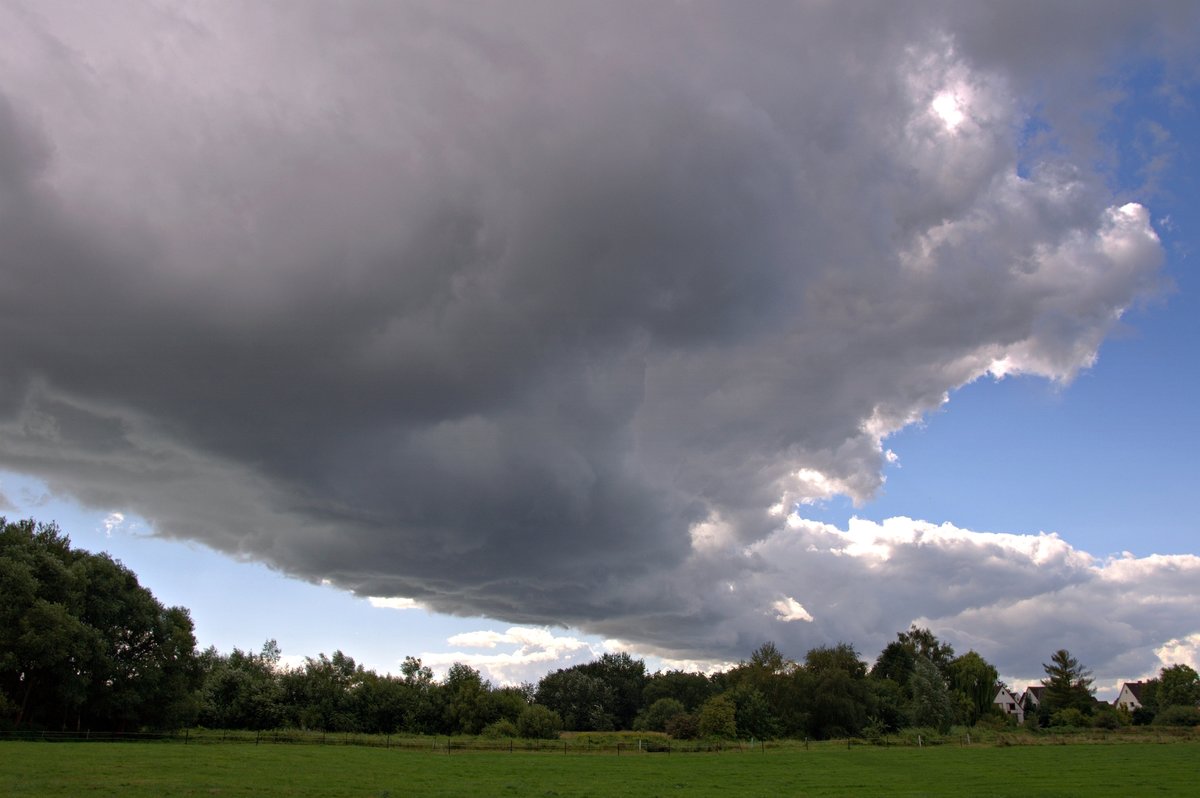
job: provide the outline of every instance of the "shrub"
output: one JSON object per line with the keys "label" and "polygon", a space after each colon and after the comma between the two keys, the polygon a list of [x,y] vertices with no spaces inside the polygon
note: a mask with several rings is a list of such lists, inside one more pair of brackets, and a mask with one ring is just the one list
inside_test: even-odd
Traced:
{"label": "shrub", "polygon": [[1152,709],[1142,706],[1133,710],[1131,714],[1132,723],[1136,726],[1149,725],[1154,721],[1156,713]]}
{"label": "shrub", "polygon": [[1200,708],[1176,705],[1165,708],[1156,715],[1153,721],[1154,725],[1194,727],[1200,725]]}
{"label": "shrub", "polygon": [[517,720],[517,729],[521,737],[540,739],[557,739],[562,728],[562,721],[558,713],[538,704],[534,704],[524,709]]}
{"label": "shrub", "polygon": [[657,700],[635,718],[633,725],[634,731],[664,731],[668,722],[676,716],[685,713],[685,706],[678,700],[670,697]]}
{"label": "shrub", "polygon": [[682,713],[670,719],[665,725],[665,732],[674,739],[697,739],[700,735],[699,719],[694,713]]}
{"label": "shrub", "polygon": [[1050,718],[1049,725],[1053,727],[1086,727],[1090,725],[1088,719],[1079,709],[1072,707],[1054,712]]}
{"label": "shrub", "polygon": [[867,741],[877,745],[883,744],[885,736],[888,731],[888,726],[884,721],[874,716],[870,716],[866,725],[863,730],[863,736]]}
{"label": "shrub", "polygon": [[976,722],[975,727],[983,730],[998,731],[1004,731],[1017,728],[1016,715],[1009,715],[1001,711],[997,710],[984,713]]}
{"label": "shrub", "polygon": [[938,729],[930,727],[908,727],[900,730],[897,734],[899,742],[904,745],[938,745],[946,743],[946,739]]}
{"label": "shrub", "polygon": [[519,736],[518,727],[511,720],[505,719],[500,719],[484,727],[480,733],[482,737],[491,738],[513,738]]}

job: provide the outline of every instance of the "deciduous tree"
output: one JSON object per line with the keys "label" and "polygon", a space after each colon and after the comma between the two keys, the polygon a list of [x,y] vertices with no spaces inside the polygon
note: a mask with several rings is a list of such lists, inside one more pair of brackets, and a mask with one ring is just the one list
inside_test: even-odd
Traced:
{"label": "deciduous tree", "polygon": [[708,699],[700,709],[698,721],[700,736],[722,739],[734,739],[737,735],[736,708],[732,699],[724,694]]}
{"label": "deciduous tree", "polygon": [[794,678],[802,682],[802,703],[793,710],[806,721],[805,733],[813,737],[830,738],[858,734],[866,723],[871,710],[872,692],[866,678],[866,666],[850,644],[841,643],[835,646],[814,648],[806,654],[804,668],[798,671]]}
{"label": "deciduous tree", "polygon": [[972,650],[952,660],[949,666],[951,688],[955,694],[961,698],[959,702],[966,710],[966,717],[961,719],[972,726],[990,710],[997,690],[998,682],[998,674],[995,668],[976,652]]}
{"label": "deciduous tree", "polygon": [[1157,703],[1161,710],[1171,706],[1179,706],[1196,707],[1200,702],[1200,677],[1194,669],[1185,664],[1178,664],[1162,668],[1160,672],[1156,697]]}
{"label": "deciduous tree", "polygon": [[639,731],[655,731],[660,732],[665,731],[667,724],[677,715],[683,714],[686,710],[682,702],[673,698],[662,698],[657,700],[635,718],[633,729]]}
{"label": "deciduous tree", "polygon": [[565,729],[573,731],[608,731],[615,728],[614,719],[608,708],[614,704],[613,688],[598,677],[592,676],[576,668],[558,670],[544,677],[539,684],[536,694],[536,703],[545,706],[558,713]]}
{"label": "deciduous tree", "polygon": [[48,728],[95,729],[166,728],[191,723],[198,708],[195,692],[201,678],[191,618],[186,609],[163,607],[129,570],[107,555],[71,549],[69,538],[54,524],[39,524],[31,520],[10,523],[0,516],[0,693],[14,725]]}
{"label": "deciduous tree", "polygon": [[949,731],[953,718],[953,705],[949,693],[940,673],[935,665],[923,656],[918,656],[915,662],[914,671],[910,679],[912,697],[909,703],[908,716],[910,725],[918,727],[931,727],[943,732]]}

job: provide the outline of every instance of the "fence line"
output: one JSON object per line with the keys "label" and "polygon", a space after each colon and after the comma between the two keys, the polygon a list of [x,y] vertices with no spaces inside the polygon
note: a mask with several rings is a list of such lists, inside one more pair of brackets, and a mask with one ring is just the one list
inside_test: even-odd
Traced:
{"label": "fence line", "polygon": [[[809,740],[751,741],[694,741],[655,737],[595,740],[587,737],[550,740],[531,739],[392,735],[292,730],[266,730],[262,731],[187,729],[167,732],[119,732],[16,730],[0,731],[0,744],[5,740],[55,742],[161,742],[167,744],[200,745],[240,744],[247,745],[305,745],[348,746],[428,752],[441,755],[456,755],[490,752],[557,754],[570,756],[601,755],[612,756],[703,753],[718,754],[793,752],[809,750]],[[1010,734],[989,735],[987,739],[952,736],[907,738],[903,735],[889,736],[877,740],[849,739],[823,741],[813,745],[822,748],[842,747],[867,748],[879,746],[924,747],[947,745],[996,747],[1083,744],[1119,744],[1123,742],[1159,742],[1194,741],[1199,735],[1192,729],[1162,729],[1152,733],[1088,735],[1049,734],[1033,736]]]}
{"label": "fence line", "polygon": [[457,755],[481,752],[536,753],[568,755],[606,755],[766,752],[766,744],[760,741],[749,743],[734,741],[686,741],[658,739],[623,740],[618,742],[567,739],[547,740],[504,738],[409,737],[405,736],[313,732],[297,730],[241,731],[200,730],[188,729],[174,732],[111,732],[16,730],[0,731],[0,741],[8,740],[52,742],[158,742],[189,745],[237,744],[250,745],[317,745],[366,747],[402,750],[427,751],[444,755]]}

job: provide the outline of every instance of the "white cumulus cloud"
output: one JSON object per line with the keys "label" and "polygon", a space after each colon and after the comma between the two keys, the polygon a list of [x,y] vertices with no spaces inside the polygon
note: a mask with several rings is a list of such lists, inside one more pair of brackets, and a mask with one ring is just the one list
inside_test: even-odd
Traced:
{"label": "white cumulus cloud", "polygon": [[502,646],[512,650],[484,654],[460,651],[425,652],[420,655],[422,663],[432,668],[436,673],[443,674],[453,663],[462,663],[477,669],[486,677],[506,686],[528,681],[535,682],[548,670],[588,662],[603,652],[600,648],[571,636],[555,634],[547,629],[532,627],[513,627],[503,632],[484,630],[457,634],[447,639],[448,645],[459,648],[492,650]]}

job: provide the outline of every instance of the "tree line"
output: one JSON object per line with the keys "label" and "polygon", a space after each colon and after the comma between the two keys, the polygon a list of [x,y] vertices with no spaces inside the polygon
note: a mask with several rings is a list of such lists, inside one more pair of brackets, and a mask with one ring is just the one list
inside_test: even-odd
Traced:
{"label": "tree line", "polygon": [[[128,569],[106,555],[74,550],[57,526],[0,520],[0,723],[17,728],[116,730],[176,728],[196,724],[212,728],[260,730],[294,728],[339,732],[554,737],[561,731],[661,731],[677,738],[832,738],[880,735],[911,726],[947,732],[952,725],[1013,723],[992,703],[999,685],[996,669],[974,650],[959,655],[929,630],[913,626],[887,645],[870,665],[847,643],[811,648],[800,661],[786,658],[773,643],[765,643],[737,666],[712,674],[674,670],[648,672],[644,661],[619,652],[546,674],[535,684],[493,685],[471,666],[456,662],[440,680],[418,658],[406,657],[398,675],[377,674],[340,651],[307,658],[300,667],[283,667],[278,644],[268,640],[258,652],[198,650],[187,609],[161,606]],[[1111,706],[1095,701],[1089,673],[1068,651],[1058,651],[1047,665],[1040,707],[1028,714],[1028,723],[1044,725],[1103,725],[1171,718],[1174,723],[1196,718],[1200,684],[1195,671],[1184,665],[1167,668],[1147,688],[1140,716],[1121,718]]]}

